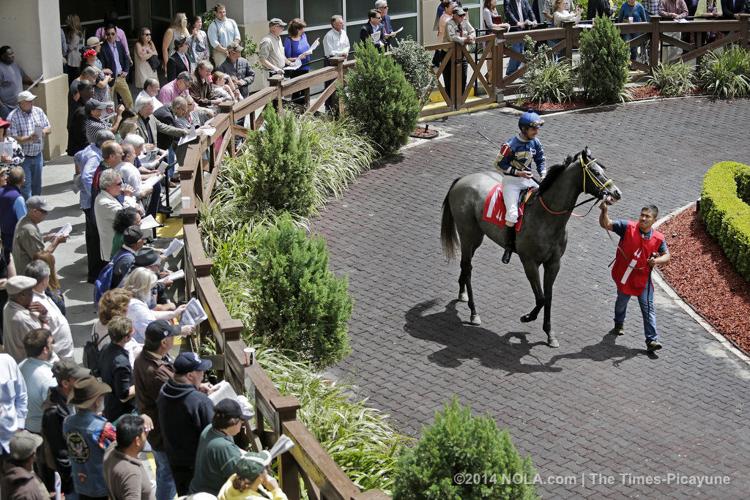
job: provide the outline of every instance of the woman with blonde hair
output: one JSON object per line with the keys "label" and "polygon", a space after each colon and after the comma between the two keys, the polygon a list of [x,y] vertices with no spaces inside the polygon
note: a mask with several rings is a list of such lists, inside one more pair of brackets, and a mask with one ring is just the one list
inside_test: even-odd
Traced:
{"label": "woman with blonde hair", "polygon": [[[172,320],[180,317],[187,306],[182,305],[171,311],[155,310],[156,300],[154,290],[157,283],[157,277],[155,273],[148,269],[141,267],[135,269],[125,278],[124,288],[132,294],[127,310],[127,317],[132,320],[134,329],[133,339],[140,344],[144,343],[146,326],[153,321],[160,320]],[[183,334],[189,334],[192,328],[183,329]]]}
{"label": "woman with blonde hair", "polygon": [[81,61],[82,63],[81,50],[83,47],[83,41],[84,35],[82,30],[79,16],[75,14],[69,14],[66,18],[63,33],[63,45],[62,45],[64,64],[64,72],[68,75],[70,84],[80,73]]}
{"label": "woman with blonde hair", "polygon": [[190,36],[190,32],[188,28],[188,20],[186,14],[183,12],[178,12],[175,15],[170,26],[165,33],[162,43],[162,57],[163,69],[166,75],[168,60],[175,51],[174,44],[174,39],[185,39]]}
{"label": "woman with blonde hair", "polygon": [[158,69],[158,52],[152,39],[152,29],[143,26],[140,30],[138,39],[135,44],[134,82],[137,89],[143,89],[145,80],[149,78],[158,79],[156,69],[149,61],[155,56],[156,66]]}

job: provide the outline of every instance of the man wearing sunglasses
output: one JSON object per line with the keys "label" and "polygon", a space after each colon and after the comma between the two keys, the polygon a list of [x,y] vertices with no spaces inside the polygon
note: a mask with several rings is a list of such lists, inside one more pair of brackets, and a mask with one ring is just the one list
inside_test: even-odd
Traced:
{"label": "man wearing sunglasses", "polygon": [[385,35],[381,24],[382,20],[382,17],[378,10],[373,9],[369,11],[368,18],[368,23],[362,26],[360,32],[360,40],[365,43],[369,40],[371,42],[380,50],[384,50],[385,44]]}
{"label": "man wearing sunglasses", "polygon": [[113,92],[119,96],[122,103],[128,109],[133,109],[133,99],[126,80],[131,64],[125,48],[121,42],[117,39],[117,33],[115,25],[108,25],[105,30],[105,41],[99,54],[99,58],[105,68],[111,70],[114,80]]}

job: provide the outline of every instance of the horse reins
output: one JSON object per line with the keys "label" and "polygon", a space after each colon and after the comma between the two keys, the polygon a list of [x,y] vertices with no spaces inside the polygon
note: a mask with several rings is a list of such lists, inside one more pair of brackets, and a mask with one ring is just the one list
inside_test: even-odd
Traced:
{"label": "horse reins", "polygon": [[[586,181],[587,176],[593,184],[603,192],[605,190],[614,183],[612,179],[609,179],[603,184],[592,174],[589,168],[590,165],[596,161],[592,158],[589,162],[584,164],[583,158],[579,156],[579,163],[584,172],[583,181],[582,192],[586,192]],[[580,215],[573,213],[573,209],[600,198],[597,196],[593,196],[581,202],[574,205],[571,209],[559,211],[554,211],[549,208],[544,201],[541,192],[538,197],[543,208],[552,215],[564,215],[569,213],[573,216],[582,218],[588,215],[592,210],[594,206],[593,204],[586,214]]]}

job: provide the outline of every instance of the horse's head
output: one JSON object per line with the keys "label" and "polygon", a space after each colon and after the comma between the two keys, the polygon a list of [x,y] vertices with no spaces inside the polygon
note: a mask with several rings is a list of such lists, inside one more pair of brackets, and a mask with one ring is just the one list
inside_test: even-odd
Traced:
{"label": "horse's head", "polygon": [[608,204],[612,204],[621,199],[622,193],[617,187],[612,179],[608,178],[605,167],[595,159],[588,146],[578,154],[576,159],[583,171],[583,191],[605,201]]}

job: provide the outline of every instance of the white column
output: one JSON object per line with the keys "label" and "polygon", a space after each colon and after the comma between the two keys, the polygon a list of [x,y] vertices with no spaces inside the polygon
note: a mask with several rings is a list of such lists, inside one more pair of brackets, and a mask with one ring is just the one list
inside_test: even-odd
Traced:
{"label": "white column", "polygon": [[[249,2],[245,0],[227,0],[223,2],[226,6],[227,10],[227,16],[235,20],[243,34],[243,38],[249,36],[257,43],[264,36],[268,33],[268,23],[267,2],[264,0],[257,0],[253,2]],[[251,88],[251,91],[259,90],[267,86],[266,72],[256,68],[256,78],[254,83]],[[290,20],[284,19],[285,23]],[[211,8],[208,4],[207,7]]]}
{"label": "white column", "polygon": [[63,67],[60,32],[60,18],[59,3],[55,0],[3,0],[0,16],[0,31],[3,35],[3,43],[12,47],[15,53],[15,60],[33,80],[44,74],[43,81],[31,91],[39,97],[34,104],[45,110],[52,126],[52,133],[46,141],[44,154],[46,159],[57,157],[64,154],[67,140],[67,93],[68,89],[67,76],[63,72]]}

